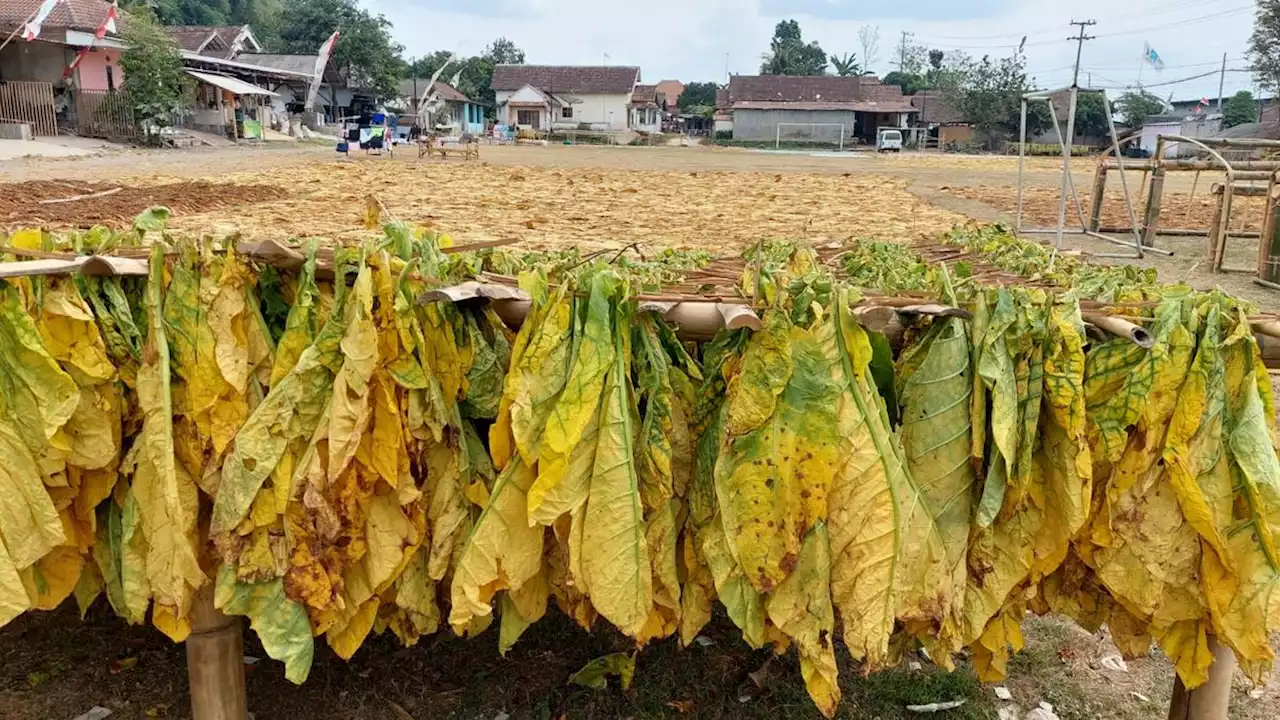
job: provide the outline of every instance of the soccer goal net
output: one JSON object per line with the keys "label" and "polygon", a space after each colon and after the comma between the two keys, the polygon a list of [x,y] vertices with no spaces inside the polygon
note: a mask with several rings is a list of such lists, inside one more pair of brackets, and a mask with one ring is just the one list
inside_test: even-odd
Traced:
{"label": "soccer goal net", "polygon": [[782,142],[814,143],[834,145],[843,150],[845,134],[845,124],[839,123],[778,123],[776,127],[775,150],[780,147]]}

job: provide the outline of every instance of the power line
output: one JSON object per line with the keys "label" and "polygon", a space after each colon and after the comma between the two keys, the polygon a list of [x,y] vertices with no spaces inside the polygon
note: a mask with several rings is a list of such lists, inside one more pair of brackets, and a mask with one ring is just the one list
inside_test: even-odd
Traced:
{"label": "power line", "polygon": [[[1008,40],[1008,42],[982,45],[954,46],[971,48],[984,47],[1004,47],[1023,37],[1031,37],[1056,32],[1060,26],[1056,25],[1025,32],[1013,32],[989,35],[954,36],[923,34],[919,36],[927,42],[933,39],[940,40]],[[1219,2],[1219,0],[1192,0],[1188,2],[1168,4],[1164,3],[1112,15],[1105,16],[1104,20],[1120,19],[1137,16],[1149,17],[1167,14]],[[1253,5],[1224,11],[1222,12],[1236,12],[1246,9],[1252,9]],[[1188,22],[1197,21],[1204,18],[1191,18]],[[1141,31],[1159,28],[1145,28]]]}
{"label": "power line", "polygon": [[1143,33],[1148,33],[1159,30],[1173,28],[1217,18],[1231,16],[1255,9],[1250,5],[1194,18],[1190,18],[1162,25],[1153,26],[1102,34],[1096,36],[1101,38],[1112,37]]}

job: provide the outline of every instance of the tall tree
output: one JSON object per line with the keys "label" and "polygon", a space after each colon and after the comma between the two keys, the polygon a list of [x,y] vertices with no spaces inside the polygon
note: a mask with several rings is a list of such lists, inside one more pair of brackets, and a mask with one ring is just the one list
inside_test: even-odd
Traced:
{"label": "tall tree", "polygon": [[1143,90],[1124,92],[1114,103],[1115,107],[1125,124],[1131,127],[1140,127],[1147,116],[1161,113],[1165,106],[1163,100],[1151,93]]}
{"label": "tall tree", "polygon": [[1280,0],[1257,0],[1257,4],[1254,26],[1247,53],[1255,79],[1262,88],[1274,92],[1280,92]]}
{"label": "tall tree", "polygon": [[[942,72],[943,89],[960,113],[973,125],[978,135],[984,139],[989,147],[995,147],[1002,141],[1016,135],[1019,129],[1022,96],[1031,89],[1023,58],[1017,55],[996,60],[987,55],[975,63],[960,54],[952,59],[952,64]],[[1028,114],[1028,134],[1038,133],[1052,125],[1048,113],[1038,111]]]}
{"label": "tall tree", "polygon": [[911,42],[908,35],[901,35],[895,49],[892,61],[897,67],[897,71],[911,75],[924,75],[928,66],[929,52],[924,46]]}
{"label": "tall tree", "polygon": [[697,112],[692,109],[710,107],[714,109],[716,102],[716,97],[718,86],[715,82],[691,82],[686,85],[678,100],[678,107],[683,112]]}
{"label": "tall tree", "polygon": [[874,66],[879,60],[879,30],[878,26],[863,25],[859,29],[857,35],[865,72],[872,72]]}
{"label": "tall tree", "polygon": [[830,60],[836,74],[842,77],[856,76],[861,75],[862,69],[855,54],[851,53],[846,53],[842,56],[831,55]]}
{"label": "tall tree", "polygon": [[928,87],[925,76],[897,71],[892,71],[883,77],[882,82],[886,85],[897,85],[901,88],[904,95],[912,95]]}
{"label": "tall tree", "polygon": [[1257,122],[1259,117],[1257,102],[1251,92],[1242,89],[1224,101],[1222,110],[1223,114],[1222,123],[1224,127],[1232,127],[1243,124]]}
{"label": "tall tree", "polygon": [[400,54],[403,48],[392,40],[390,35],[391,23],[382,15],[372,15],[357,4],[356,0],[285,0],[281,9],[278,48],[281,52],[314,55],[326,39],[338,28],[341,32],[330,61],[346,78],[352,86],[372,89],[392,97],[397,91],[397,82],[405,70]]}
{"label": "tall tree", "polygon": [[928,61],[931,69],[936,71],[942,69],[945,55],[943,50],[939,49],[932,49],[928,51]]}
{"label": "tall tree", "polygon": [[[494,69],[497,64],[523,64],[526,53],[511,41],[500,36],[477,56],[466,58],[455,58],[441,76],[447,82],[456,74],[459,78],[457,89],[465,95],[493,107],[495,95],[490,86]],[[405,65],[404,77],[428,78],[453,55],[449,52],[441,50],[416,59]],[[419,88],[420,94],[426,88]]]}
{"label": "tall tree", "polygon": [[[1075,131],[1078,135],[1090,137],[1108,136],[1110,131],[1106,118],[1105,100],[1100,92],[1078,93],[1075,117]],[[1062,132],[1066,132],[1065,124],[1062,124]],[[1066,107],[1061,110],[1065,116]]]}
{"label": "tall tree", "polygon": [[777,24],[769,52],[764,55],[760,73],[768,75],[825,75],[828,62],[827,56],[817,42],[804,43],[798,22],[792,19],[782,21]]}
{"label": "tall tree", "polygon": [[132,13],[123,28],[122,39],[127,47],[120,59],[135,120],[143,130],[148,143],[158,141],[160,129],[176,124],[180,114],[190,104],[189,82],[179,50],[167,34],[156,24],[150,11],[143,9]]}

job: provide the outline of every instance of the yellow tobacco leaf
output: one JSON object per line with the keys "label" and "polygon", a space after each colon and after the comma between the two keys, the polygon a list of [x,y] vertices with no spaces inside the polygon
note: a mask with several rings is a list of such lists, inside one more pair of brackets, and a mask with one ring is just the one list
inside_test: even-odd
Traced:
{"label": "yellow tobacco leaf", "polygon": [[500,590],[518,590],[540,571],[543,551],[543,528],[539,526],[530,527],[525,515],[527,504],[526,494],[533,481],[533,472],[517,457],[502,472],[495,483],[490,501],[481,513],[464,545],[455,571],[451,590],[452,604],[449,620],[455,631],[460,633],[477,617],[490,615],[493,596]]}
{"label": "yellow tobacco leaf", "polygon": [[640,501],[633,440],[635,431],[631,411],[626,342],[631,328],[619,317],[614,333],[614,350],[602,399],[595,464],[582,525],[582,572],[594,607],[624,634],[635,638],[643,627],[653,603],[653,590],[643,514]]}
{"label": "yellow tobacco leaf", "polygon": [[[827,517],[827,496],[834,473],[838,440],[835,414],[838,389],[820,345],[812,332],[792,328],[783,344],[788,348],[782,358],[750,360],[753,353],[774,353],[772,334],[768,328],[752,338],[742,367],[744,376],[754,366],[789,361],[790,367],[776,370],[784,379],[783,391],[767,403],[774,413],[739,435],[735,418],[755,417],[754,396],[769,396],[767,387],[756,393],[734,394],[735,381],[740,388],[749,381],[742,375],[731,381],[727,407],[726,435],[715,471],[716,492],[730,546],[750,583],[761,592],[769,591],[790,574],[806,530]],[[736,401],[745,398],[749,406],[744,411]],[[787,322],[771,319],[771,325]]]}
{"label": "yellow tobacco leaf", "polygon": [[765,613],[763,597],[748,581],[732,556],[719,515],[715,516],[707,525],[700,537],[702,551],[713,578],[718,595],[730,618],[743,633],[743,639],[753,648],[759,649],[765,644]]}
{"label": "yellow tobacco leaf", "polygon": [[636,639],[640,643],[667,637],[676,632],[680,625],[681,615],[681,588],[678,577],[676,553],[677,549],[677,534],[676,521],[678,500],[671,499],[649,517],[646,534],[649,558],[652,569],[653,605],[642,631]]}
{"label": "yellow tobacco leaf", "polygon": [[544,495],[538,508],[529,512],[529,522],[544,525],[549,525],[565,514],[578,511],[586,503],[596,458],[599,433],[600,407],[598,407],[583,432],[579,441],[574,447],[570,455],[566,472],[563,480]]}
{"label": "yellow tobacco leaf", "polygon": [[395,581],[395,605],[403,612],[403,621],[392,620],[391,628],[406,646],[413,646],[421,636],[436,632],[439,628],[441,617],[435,594],[436,584],[427,575],[427,551],[420,547],[414,554],[410,563]]}
{"label": "yellow tobacco leaf", "polygon": [[510,590],[500,595],[501,617],[499,637],[499,651],[503,656],[515,644],[526,629],[545,615],[550,589],[544,568],[526,582],[517,590]]}
{"label": "yellow tobacco leaf", "polygon": [[53,548],[65,542],[64,528],[53,503],[41,480],[43,475],[36,458],[22,440],[14,422],[9,419],[8,408],[0,408],[0,533],[8,550],[9,559],[19,569],[29,567]]}
{"label": "yellow tobacco leaf", "polygon": [[43,454],[50,441],[71,416],[79,403],[79,389],[72,377],[62,370],[47,349],[34,322],[25,309],[19,293],[13,284],[7,283],[0,290],[0,366],[6,379],[2,400],[7,411],[17,420],[14,428],[32,453]]}
{"label": "yellow tobacco leaf", "polygon": [[573,346],[573,302],[566,285],[561,285],[546,303],[534,307],[517,335],[497,421],[491,431],[491,447],[495,464],[500,468],[505,467],[513,453],[519,452],[528,464],[533,465],[537,459],[537,448],[549,415],[555,406],[555,401],[564,387],[569,373],[570,352]]}
{"label": "yellow tobacco leaf", "polygon": [[347,624],[340,629],[329,631],[325,637],[335,654],[345,660],[349,660],[359,648],[373,627],[381,599],[375,596],[362,603],[354,615]]}
{"label": "yellow tobacco leaf", "polygon": [[372,414],[370,384],[379,362],[377,331],[372,318],[372,270],[367,266],[359,271],[346,308],[349,319],[345,334],[340,345],[344,362],[334,381],[333,395],[329,412],[329,436],[327,474],[330,482],[346,470],[354,458]]}
{"label": "yellow tobacco leaf", "polygon": [[611,302],[618,285],[618,278],[611,273],[602,272],[593,277],[582,331],[576,344],[574,361],[563,390],[550,413],[537,450],[537,478],[530,490],[528,499],[530,515],[541,519],[545,514],[540,512],[544,498],[566,480],[574,449],[579,444],[597,411],[606,382],[606,375],[614,364],[615,349]]}
{"label": "yellow tobacco leaf", "polygon": [[817,332],[829,368],[841,389],[835,405],[839,452],[830,494],[827,527],[832,560],[830,593],[843,621],[843,640],[855,659],[864,659],[872,669],[889,662],[889,640],[900,606],[919,606],[921,598],[935,597],[947,578],[941,541],[921,494],[908,475],[899,442],[890,427],[885,409],[868,371],[873,351],[865,331],[854,321],[843,297]]}
{"label": "yellow tobacco leaf", "polygon": [[449,443],[428,443],[425,453],[427,470],[428,522],[430,529],[429,575],[434,582],[443,579],[451,565],[455,546],[469,519],[469,512],[466,499],[460,486],[459,456],[465,451]]}
{"label": "yellow tobacco leaf", "polygon": [[974,668],[981,682],[1001,682],[1007,676],[1007,665],[1011,652],[1019,652],[1023,648],[1024,640],[1021,630],[1021,620],[1025,610],[1020,605],[1015,603],[1005,608],[989,623],[979,639],[972,646]]}
{"label": "yellow tobacco leaf", "polygon": [[4,625],[30,608],[30,601],[19,573],[3,543],[0,543],[0,626]]}
{"label": "yellow tobacco leaf", "polygon": [[702,558],[694,533],[686,527],[681,537],[679,549],[682,575],[685,579],[681,588],[680,625],[679,629],[681,646],[686,647],[690,645],[701,630],[711,620],[715,595],[714,579]]}
{"label": "yellow tobacco leaf", "polygon": [[22,571],[23,579],[30,597],[32,608],[39,610],[54,610],[69,596],[75,588],[84,567],[84,558],[77,548],[64,545],[55,548],[29,568]]}
{"label": "yellow tobacco leaf", "polygon": [[163,302],[164,246],[157,244],[152,251],[151,278],[147,291],[148,330],[142,366],[138,375],[138,402],[144,415],[132,488],[137,499],[142,529],[147,543],[146,572],[156,605],[180,616],[188,610],[192,592],[207,580],[198,563],[194,541],[197,516],[197,490],[193,481],[175,462],[173,435],[173,408],[170,385],[169,347],[161,314]]}
{"label": "yellow tobacco leaf", "polygon": [[794,570],[767,599],[768,617],[778,629],[795,643],[799,655],[802,675],[811,698],[826,717],[833,717],[840,698],[833,639],[835,619],[831,601],[829,571],[831,563],[826,525],[820,522],[809,531],[803,542]]}

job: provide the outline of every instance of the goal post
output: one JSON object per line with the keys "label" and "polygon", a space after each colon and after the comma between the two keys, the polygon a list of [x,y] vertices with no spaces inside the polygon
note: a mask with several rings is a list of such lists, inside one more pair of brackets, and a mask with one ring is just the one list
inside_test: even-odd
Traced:
{"label": "goal post", "polygon": [[[837,145],[842,152],[844,146],[845,130],[846,125],[842,123],[790,123],[780,122],[775,125],[775,150],[780,148],[783,138],[783,129],[788,127],[795,128],[808,128],[807,137],[793,137],[787,139],[802,142],[824,142]],[[819,128],[835,129],[824,132],[820,138],[818,131]]]}

